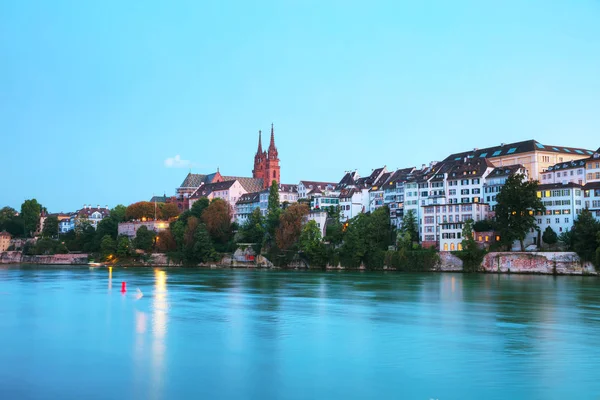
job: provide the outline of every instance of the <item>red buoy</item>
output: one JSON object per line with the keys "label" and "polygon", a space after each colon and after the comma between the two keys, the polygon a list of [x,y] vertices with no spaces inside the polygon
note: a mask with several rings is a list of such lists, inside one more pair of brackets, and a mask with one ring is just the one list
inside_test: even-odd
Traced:
{"label": "red buoy", "polygon": [[122,282],[121,292],[124,293],[126,292],[126,282]]}

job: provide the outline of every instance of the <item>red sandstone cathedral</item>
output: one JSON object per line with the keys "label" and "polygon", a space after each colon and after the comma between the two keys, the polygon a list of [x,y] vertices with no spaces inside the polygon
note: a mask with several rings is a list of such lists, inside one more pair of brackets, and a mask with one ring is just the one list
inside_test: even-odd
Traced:
{"label": "red sandstone cathedral", "polygon": [[263,180],[263,188],[268,188],[274,179],[278,183],[280,183],[280,169],[277,149],[275,145],[274,132],[274,127],[272,123],[271,129],[270,144],[267,151],[262,151],[262,141],[261,132],[259,129],[259,135],[258,148],[254,158],[253,178]]}

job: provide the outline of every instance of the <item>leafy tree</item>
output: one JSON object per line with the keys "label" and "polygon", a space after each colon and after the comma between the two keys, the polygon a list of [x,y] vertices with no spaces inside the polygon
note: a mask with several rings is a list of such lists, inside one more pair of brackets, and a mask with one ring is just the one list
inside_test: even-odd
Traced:
{"label": "leafy tree", "polygon": [[328,211],[328,219],[326,224],[324,241],[329,242],[332,246],[337,246],[341,244],[343,239],[343,225],[340,219],[340,212],[339,207],[329,207]]}
{"label": "leafy tree", "polygon": [[111,236],[111,235],[106,234],[108,235],[104,235],[101,241],[101,250],[103,258],[106,259],[111,255],[115,253],[116,251],[117,246],[115,241]]}
{"label": "leafy tree", "polygon": [[344,241],[340,252],[343,264],[350,267],[358,267],[364,260],[367,253],[367,244],[362,235],[366,230],[367,220],[370,216],[366,214],[360,214],[348,221],[348,225],[344,235]]}
{"label": "leafy tree", "polygon": [[265,234],[264,223],[264,219],[259,208],[256,208],[250,215],[244,224],[240,228],[241,242],[246,243],[253,243],[252,247],[256,254],[260,254],[263,239]]}
{"label": "leafy tree", "polygon": [[284,250],[290,249],[299,239],[302,228],[302,224],[304,217],[308,214],[309,210],[306,204],[301,204],[295,203],[288,207],[280,216],[279,224],[276,231],[276,243],[279,249]]}
{"label": "leafy tree", "polygon": [[32,199],[28,200],[25,200],[21,207],[21,215],[23,222],[24,228],[26,235],[31,236],[38,230],[40,222],[41,206],[36,199]]}
{"label": "leafy tree", "polygon": [[208,207],[210,203],[208,198],[203,197],[195,201],[192,205],[190,212],[191,215],[199,219],[201,218],[204,211]]}
{"label": "leafy tree", "polygon": [[299,248],[306,257],[311,265],[324,265],[326,261],[326,254],[324,245],[322,239],[321,231],[314,220],[307,222],[302,229],[298,243]]}
{"label": "leafy tree", "polygon": [[494,231],[495,229],[494,221],[489,219],[485,219],[475,222],[473,225],[473,231],[478,232],[485,232]]}
{"label": "leafy tree", "polygon": [[154,203],[146,201],[142,201],[129,205],[126,209],[125,216],[126,220],[135,220],[150,219],[154,219],[154,217],[158,212],[157,206]]}
{"label": "leafy tree", "polygon": [[129,238],[125,236],[120,236],[118,239],[116,252],[118,257],[128,257],[131,253],[131,243]]}
{"label": "leafy tree", "polygon": [[201,218],[207,229],[213,242],[223,245],[227,243],[231,239],[232,235],[231,223],[232,217],[232,211],[229,203],[221,199],[214,199],[203,212]]}
{"label": "leafy tree", "polygon": [[192,250],[192,256],[187,260],[195,263],[212,261],[216,259],[217,255],[212,243],[208,230],[204,224],[198,224],[198,225],[194,234],[194,240]]}
{"label": "leafy tree", "polygon": [[279,187],[277,181],[273,180],[269,192],[268,205],[267,209],[266,224],[266,244],[270,246],[274,245],[275,235],[279,223],[281,212],[279,197]]}
{"label": "leafy tree", "polygon": [[126,215],[127,207],[121,204],[120,204],[111,209],[110,212],[110,217],[115,221],[118,223],[123,222],[126,220]]}
{"label": "leafy tree", "polygon": [[166,230],[158,233],[156,241],[156,247],[159,252],[164,253],[171,252],[177,250],[177,244],[170,230]]}
{"label": "leafy tree", "polygon": [[53,215],[49,216],[45,219],[44,224],[42,231],[42,236],[45,237],[53,237],[57,235],[58,233],[58,227],[59,223],[58,218],[57,216]]}
{"label": "leafy tree", "polygon": [[159,204],[160,214],[160,218],[164,220],[169,220],[179,215],[179,210],[176,204],[170,203],[161,203]]}
{"label": "leafy tree", "polygon": [[461,243],[462,247],[462,251],[456,253],[463,262],[463,272],[475,272],[480,269],[483,259],[486,253],[485,249],[480,249],[474,238],[473,231],[473,220],[470,219],[465,221],[463,226],[462,235],[463,239]]}
{"label": "leafy tree", "polygon": [[549,226],[544,230],[542,237],[543,242],[551,246],[557,243],[558,241],[558,236],[556,232]]}
{"label": "leafy tree", "polygon": [[6,229],[6,225],[8,221],[9,221],[15,217],[17,213],[15,209],[14,209],[10,207],[6,206],[1,209],[0,210],[0,231]]}
{"label": "leafy tree", "polygon": [[598,243],[597,241],[600,230],[600,222],[596,221],[592,214],[588,209],[584,209],[577,217],[574,222],[571,232],[572,249],[585,261],[596,261],[596,251],[598,247]]}
{"label": "leafy tree", "polygon": [[521,247],[521,251],[524,251],[524,240],[529,230],[536,228],[536,213],[545,213],[545,207],[540,199],[537,195],[538,181],[527,181],[522,174],[516,174],[509,177],[497,196],[497,203],[495,213],[497,228],[501,236],[501,241],[506,247],[511,246],[515,240],[519,240]]}
{"label": "leafy tree", "polygon": [[155,233],[147,228],[147,227],[143,225],[137,230],[136,235],[133,241],[133,246],[137,249],[143,250],[147,252],[151,251],[154,243]]}
{"label": "leafy tree", "polygon": [[29,255],[46,255],[63,254],[68,252],[65,246],[59,241],[48,238],[40,238],[33,244],[29,244],[25,246],[24,252]]}
{"label": "leafy tree", "polygon": [[[404,235],[409,234],[411,242],[419,242],[418,224],[416,214],[414,209],[410,209],[403,215],[402,222],[400,230]],[[406,239],[406,236],[403,237]]]}
{"label": "leafy tree", "polygon": [[14,216],[5,222],[3,226],[2,230],[6,230],[9,233],[14,237],[19,237],[25,235],[25,229],[23,220],[21,216]]}

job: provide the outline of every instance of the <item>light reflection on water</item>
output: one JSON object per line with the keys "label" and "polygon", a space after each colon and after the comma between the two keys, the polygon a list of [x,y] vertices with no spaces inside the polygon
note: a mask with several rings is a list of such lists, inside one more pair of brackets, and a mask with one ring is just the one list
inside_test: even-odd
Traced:
{"label": "light reflection on water", "polygon": [[[246,398],[275,399],[333,398],[428,398],[451,399],[474,398],[599,398],[600,382],[596,377],[600,364],[596,345],[600,332],[600,293],[597,278],[569,277],[438,274],[345,273],[162,269],[72,269],[0,267],[0,386],[0,399],[27,398]],[[112,288],[112,280],[128,282],[126,295]]]}

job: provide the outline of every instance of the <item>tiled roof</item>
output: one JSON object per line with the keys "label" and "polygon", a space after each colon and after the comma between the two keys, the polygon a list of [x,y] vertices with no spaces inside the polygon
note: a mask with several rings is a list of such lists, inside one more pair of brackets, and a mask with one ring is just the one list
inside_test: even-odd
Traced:
{"label": "tiled roof", "polygon": [[497,167],[493,170],[492,170],[488,176],[490,177],[509,176],[514,174],[518,172],[519,168],[520,169],[526,170],[524,166],[520,164],[516,165]]}
{"label": "tiled roof", "polygon": [[600,189],[600,181],[596,182],[591,182],[584,185],[583,189],[585,190]]}
{"label": "tiled roof", "polygon": [[205,183],[205,178],[206,180],[207,175],[200,174],[196,174],[188,173],[188,174],[180,186],[182,188],[197,188],[203,183]]}
{"label": "tiled roof", "polygon": [[250,193],[257,192],[261,191],[263,187],[263,179],[252,178],[248,177],[224,177],[225,180],[233,179],[238,180],[244,189],[245,190]]}
{"label": "tiled roof", "polygon": [[383,187],[388,180],[391,175],[390,171],[385,173],[381,175],[381,176],[375,183],[371,188],[370,191],[376,191],[385,189]]}
{"label": "tiled roof", "polygon": [[161,196],[153,196],[150,200],[150,202],[164,203],[167,201],[168,197],[165,195]]}
{"label": "tiled roof", "polygon": [[499,146],[495,146],[482,149],[474,149],[470,151],[452,154],[443,161],[459,160],[466,157],[471,158],[490,158],[535,151],[542,151],[573,155],[590,156],[594,152],[586,149],[575,148],[560,146],[544,145],[534,140],[525,141],[507,144],[502,144]]}
{"label": "tiled roof", "polygon": [[0,232],[0,236],[11,238],[12,237],[11,234],[5,231],[1,231],[3,232]]}
{"label": "tiled roof", "polygon": [[459,179],[464,176],[469,177],[482,177],[488,168],[496,168],[488,159],[484,158],[477,158],[475,159],[467,159],[467,162],[462,161],[458,162],[452,167],[448,173],[448,178],[455,178]]}
{"label": "tiled roof", "polygon": [[299,181],[308,189],[313,188],[318,188],[322,190],[325,190],[329,185],[332,189],[336,187],[336,183],[328,182],[308,181],[307,181],[301,180],[303,181]]}
{"label": "tiled roof", "polygon": [[93,213],[98,212],[101,214],[103,218],[108,216],[110,214],[110,210],[107,208],[102,208],[93,207],[89,208],[84,208],[79,210],[75,212],[75,215],[82,217],[84,216],[88,217],[92,215]]}
{"label": "tiled roof", "polygon": [[586,163],[585,164],[585,160],[578,160],[574,161],[566,162],[556,164],[548,168],[548,171],[555,171],[567,169],[578,168],[584,168]]}
{"label": "tiled roof", "polygon": [[357,172],[355,171],[353,172],[347,172],[340,181],[337,185],[336,188],[343,188],[347,186],[351,186],[356,184],[355,179],[360,179]]}
{"label": "tiled roof", "polygon": [[247,204],[256,203],[260,202],[260,192],[256,192],[252,193],[248,193],[244,194],[240,197],[236,203],[237,204]]}
{"label": "tiled roof", "polygon": [[204,184],[199,187],[191,196],[193,198],[205,197],[211,194],[212,192],[226,190],[230,189],[233,184],[235,184],[236,180],[229,180],[227,181]]}

